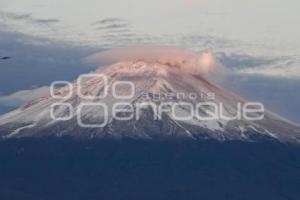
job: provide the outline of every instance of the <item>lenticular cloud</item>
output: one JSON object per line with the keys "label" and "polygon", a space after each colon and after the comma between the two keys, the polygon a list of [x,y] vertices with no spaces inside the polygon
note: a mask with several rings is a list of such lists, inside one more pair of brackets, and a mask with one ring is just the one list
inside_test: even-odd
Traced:
{"label": "lenticular cloud", "polygon": [[166,47],[135,47],[131,48],[121,48],[100,52],[87,57],[87,62],[99,65],[117,63],[115,62],[132,61],[157,62],[161,64],[173,67],[177,67],[185,72],[195,74],[199,74],[203,75],[212,73],[220,70],[220,65],[216,58],[211,50],[206,50],[199,53],[194,52],[189,50],[174,48]]}

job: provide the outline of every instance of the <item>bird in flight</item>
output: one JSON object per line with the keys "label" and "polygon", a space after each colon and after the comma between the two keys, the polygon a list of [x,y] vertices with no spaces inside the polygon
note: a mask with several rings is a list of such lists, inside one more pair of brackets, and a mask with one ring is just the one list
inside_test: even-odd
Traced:
{"label": "bird in flight", "polygon": [[2,60],[6,60],[11,58],[12,57],[4,56],[6,57],[1,57]]}

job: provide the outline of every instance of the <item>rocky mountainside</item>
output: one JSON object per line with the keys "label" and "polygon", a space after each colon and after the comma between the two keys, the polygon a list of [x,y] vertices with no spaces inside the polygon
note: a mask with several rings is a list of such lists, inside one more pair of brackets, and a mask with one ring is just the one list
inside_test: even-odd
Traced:
{"label": "rocky mountainside", "polygon": [[[248,115],[258,118],[263,114],[263,118],[258,120],[245,119],[241,113],[245,110],[244,105],[248,102],[236,95],[209,81],[207,76],[185,72],[180,66],[170,65],[166,63],[136,61],[134,62],[120,62],[104,68],[100,68],[91,74],[81,76],[71,84],[55,89],[52,96],[45,97],[31,102],[24,106],[0,117],[0,134],[2,138],[10,138],[31,136],[35,137],[50,136],[69,136],[83,138],[125,138],[152,139],[173,139],[177,138],[194,139],[238,140],[253,141],[263,138],[282,141],[300,142],[300,127],[277,115],[268,111],[253,113]],[[258,109],[256,105],[248,104],[247,108]]]}

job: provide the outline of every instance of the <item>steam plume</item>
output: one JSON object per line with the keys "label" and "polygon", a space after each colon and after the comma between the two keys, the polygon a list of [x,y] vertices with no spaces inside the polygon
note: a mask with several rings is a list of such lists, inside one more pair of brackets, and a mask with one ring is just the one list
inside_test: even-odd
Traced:
{"label": "steam plume", "polygon": [[135,47],[131,48],[120,48],[102,52],[91,55],[86,60],[90,63],[99,65],[110,64],[118,62],[127,61],[134,61],[157,62],[162,64],[181,68],[183,71],[194,74],[209,74],[215,72],[219,70],[221,65],[219,63],[211,50],[206,50],[199,53],[194,52],[189,50],[174,48],[166,47]]}

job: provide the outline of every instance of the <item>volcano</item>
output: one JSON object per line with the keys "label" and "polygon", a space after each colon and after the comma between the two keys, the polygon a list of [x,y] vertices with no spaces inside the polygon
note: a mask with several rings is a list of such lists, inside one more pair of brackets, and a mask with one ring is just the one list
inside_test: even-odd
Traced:
{"label": "volcano", "polygon": [[[87,139],[94,138],[114,138],[119,139],[123,138],[146,139],[185,139],[200,140],[211,139],[221,141],[227,140],[254,141],[264,139],[285,142],[300,142],[300,126],[289,121],[269,111],[264,111],[262,119],[256,120],[250,120],[234,117],[239,115],[241,105],[245,105],[247,101],[212,82],[205,75],[186,72],[179,64],[144,61],[127,61],[113,64],[105,68],[101,67],[91,74],[81,76],[78,80],[59,88],[54,89],[53,95],[35,100],[20,108],[0,117],[0,137],[5,138],[38,137],[53,136],[57,137],[68,136]],[[208,119],[215,108],[203,103],[208,101],[220,106],[225,117],[221,118]],[[189,115],[190,106],[197,108],[199,115],[209,117],[204,119]],[[157,112],[155,107],[164,104],[163,111]],[[184,100],[185,104],[177,104],[176,109],[172,106]],[[106,105],[106,110],[99,105]],[[198,103],[202,103],[200,107],[196,107]],[[116,112],[112,110],[118,105]],[[115,97],[116,92],[120,98]],[[252,114],[253,118],[258,114]],[[176,117],[173,116],[176,111]]]}

